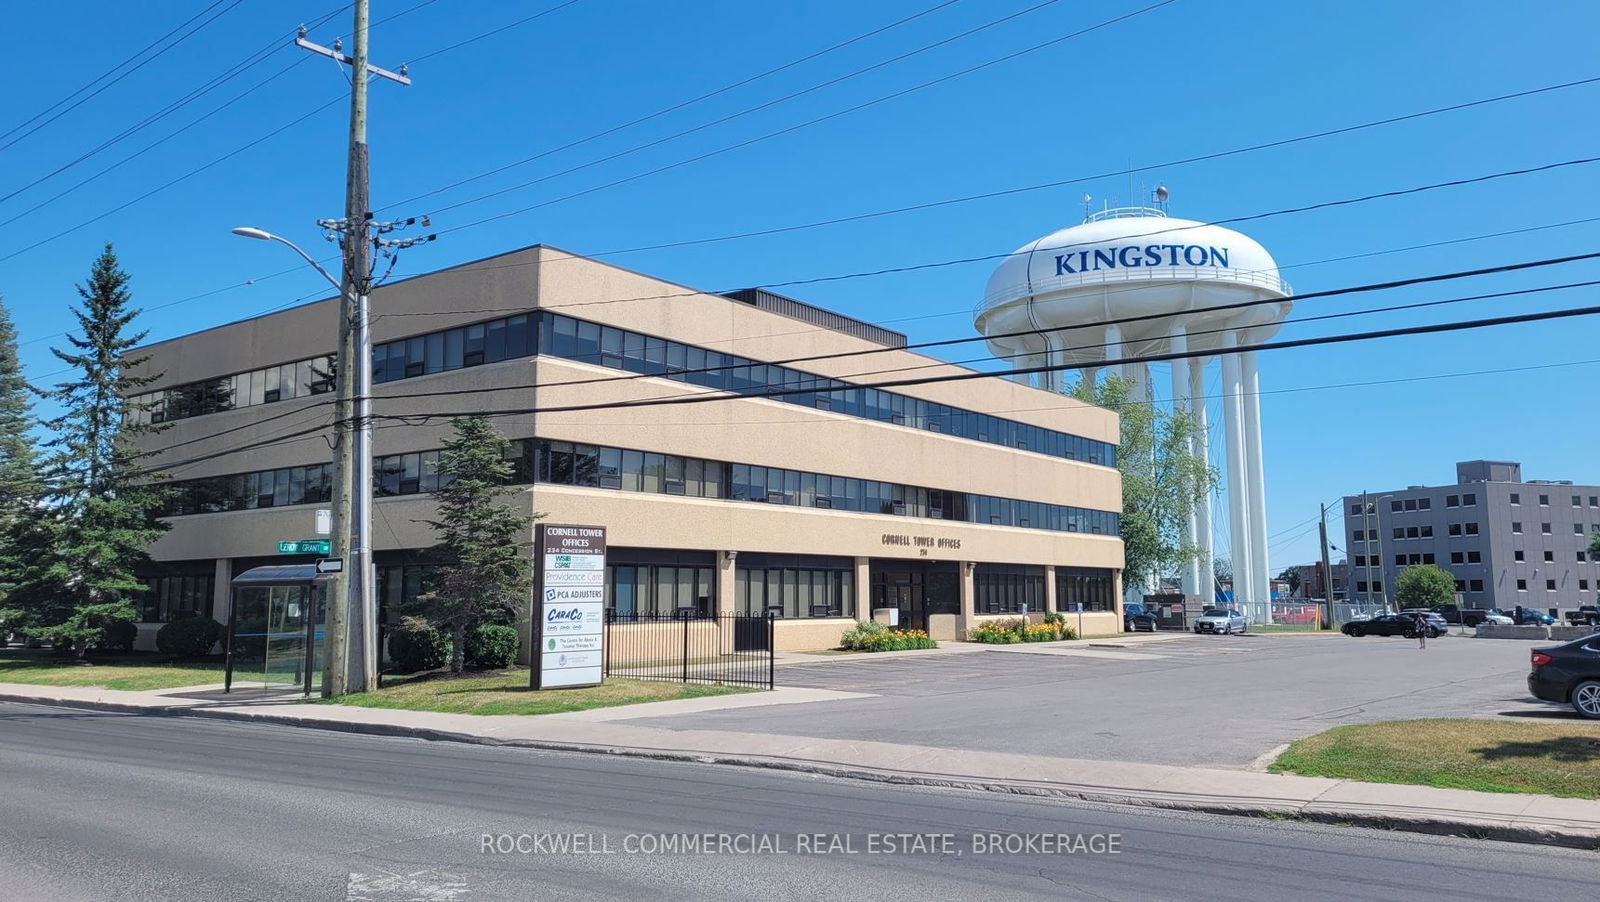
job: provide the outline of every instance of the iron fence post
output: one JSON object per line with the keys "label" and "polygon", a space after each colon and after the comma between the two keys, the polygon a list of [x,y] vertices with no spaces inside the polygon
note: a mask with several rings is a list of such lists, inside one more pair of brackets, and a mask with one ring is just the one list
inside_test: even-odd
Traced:
{"label": "iron fence post", "polygon": [[686,684],[688,680],[689,650],[689,617],[681,617],[683,624],[682,651],[681,667],[682,675],[682,682]]}
{"label": "iron fence post", "polygon": [[775,624],[776,618],[769,613],[767,620],[768,634],[767,638],[768,664],[768,678],[767,687],[770,691],[775,686]]}

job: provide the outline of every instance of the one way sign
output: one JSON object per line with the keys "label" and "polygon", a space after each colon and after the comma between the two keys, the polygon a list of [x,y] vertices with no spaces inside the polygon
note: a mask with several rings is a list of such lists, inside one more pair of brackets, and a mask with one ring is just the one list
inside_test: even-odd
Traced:
{"label": "one way sign", "polygon": [[344,562],[342,558],[325,558],[319,559],[315,562],[316,572],[320,574],[341,573],[344,569]]}

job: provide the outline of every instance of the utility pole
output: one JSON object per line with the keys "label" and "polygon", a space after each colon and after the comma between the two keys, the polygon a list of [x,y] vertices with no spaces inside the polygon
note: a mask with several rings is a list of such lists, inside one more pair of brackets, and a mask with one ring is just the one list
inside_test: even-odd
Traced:
{"label": "utility pole", "polygon": [[1364,603],[1370,604],[1372,599],[1374,582],[1372,576],[1372,542],[1375,534],[1370,527],[1372,508],[1367,492],[1363,489],[1362,496],[1363,549],[1365,553],[1366,591],[1364,595]]}
{"label": "utility pole", "polygon": [[1327,614],[1325,622],[1327,628],[1332,628],[1334,621],[1332,579],[1327,528],[1327,506],[1324,502],[1319,504],[1320,516],[1319,530],[1320,538],[1323,591]]}
{"label": "utility pole", "polygon": [[367,691],[375,686],[377,668],[375,575],[371,555],[372,456],[370,441],[371,351],[367,306],[371,283],[371,252],[375,242],[369,209],[369,152],[366,140],[368,74],[410,85],[404,65],[398,74],[368,64],[369,0],[355,0],[351,54],[346,57],[338,40],[331,49],[308,41],[302,25],[295,45],[349,66],[351,90],[345,207],[343,220],[319,220],[319,225],[340,235],[343,253],[336,370],[334,504],[331,556],[345,561],[344,571],[334,576],[329,603],[324,696]]}

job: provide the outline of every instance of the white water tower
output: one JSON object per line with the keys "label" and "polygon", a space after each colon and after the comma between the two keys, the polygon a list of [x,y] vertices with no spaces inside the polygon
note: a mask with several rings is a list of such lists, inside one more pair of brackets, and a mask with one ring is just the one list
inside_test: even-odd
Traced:
{"label": "white water tower", "polygon": [[[1224,476],[1236,600],[1256,623],[1270,622],[1270,572],[1268,568],[1258,379],[1255,352],[1231,350],[1260,342],[1275,334],[1292,306],[1290,286],[1280,277],[1273,257],[1256,241],[1231,229],[1167,216],[1165,188],[1159,188],[1155,206],[1111,208],[1089,214],[1082,222],[1024,245],[997,265],[973,319],[995,355],[1012,361],[1015,369],[1078,364],[1085,379],[1098,379],[1107,362],[1170,352],[1206,351],[1208,355],[1171,362],[1171,404],[1189,408],[1206,429],[1205,374],[1210,361],[1220,358],[1226,461]],[[1188,532],[1202,553],[1183,573],[1183,592],[1212,599],[1212,502],[1208,496],[1188,517]],[[1152,400],[1149,363],[1120,363],[1112,368],[1133,383],[1136,397]],[[1072,380],[1065,372],[1016,376],[1049,390],[1061,391]],[[1202,440],[1195,452],[1207,459],[1207,443]],[[1250,306],[1216,309],[1253,301],[1265,301]]]}

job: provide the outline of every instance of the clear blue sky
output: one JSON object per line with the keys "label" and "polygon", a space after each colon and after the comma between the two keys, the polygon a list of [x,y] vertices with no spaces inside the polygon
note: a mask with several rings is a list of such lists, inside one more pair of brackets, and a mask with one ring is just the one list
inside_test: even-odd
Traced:
{"label": "clear blue sky", "polygon": [[[1359,2],[1321,5],[1245,0],[1182,0],[1119,25],[809,128],[628,184],[458,232],[406,256],[401,271],[414,273],[544,241],[582,254],[773,227],[1140,166],[1600,74],[1593,44],[1600,8],[1589,2]],[[583,0],[562,11],[413,65],[414,86],[374,85],[371,129],[374,205],[382,206],[628,121],[931,7],[936,0],[651,3]],[[1449,481],[1458,458],[1521,459],[1528,477],[1600,482],[1594,409],[1600,322],[1577,321],[1266,354],[1261,364],[1273,567],[1314,559],[1316,505],[1347,492]],[[103,241],[115,241],[140,305],[152,308],[292,267],[287,251],[229,236],[232,225],[256,224],[325,251],[312,220],[340,214],[345,108],[339,103],[198,175],[0,265],[0,291],[17,319],[30,376],[41,380],[58,368],[46,349],[69,324],[73,289]],[[1289,147],[1133,176],[1134,185],[1168,184],[1175,216],[1218,219],[1591,155],[1600,147],[1600,86],[1590,86]],[[1596,249],[1597,222],[1323,265],[1293,264],[1599,216],[1595,165],[1336,210],[1279,217],[1241,227],[1272,251],[1299,292]],[[1007,251],[1081,217],[1080,195],[1127,200],[1128,178],[1118,178],[786,235],[618,256],[615,262],[697,287],[723,289]],[[0,195],[8,194],[141,120],[281,37],[283,48],[251,71],[120,144],[0,205],[2,223],[152,142],[300,58],[287,34],[335,7],[333,2],[240,3],[180,47],[0,154]],[[915,85],[1143,6],[1139,0],[1062,0],[998,27],[706,131],[434,217],[441,231],[694,156]],[[346,90],[335,63],[308,59],[214,117],[76,191],[0,227],[0,257],[88,220],[295,120]],[[142,3],[26,4],[11,8],[0,78],[9,87],[3,132],[208,5],[204,0]],[[1038,0],[962,0],[907,25],[677,113],[385,214],[421,213],[596,159],[821,82],[1028,7]],[[861,318],[893,322],[915,340],[965,336],[992,263],[784,289]],[[374,63],[396,66],[559,2],[374,0],[374,21],[419,7],[372,32]],[[148,313],[151,338],[169,337],[321,294],[315,274],[298,272]],[[1284,337],[1594,303],[1600,291],[1578,290],[1285,328]],[[1586,264],[1431,288],[1305,303],[1304,314],[1599,278],[1600,266]],[[1582,361],[1575,366],[1357,387],[1326,386]],[[325,44],[349,27],[344,13],[311,35]]]}

